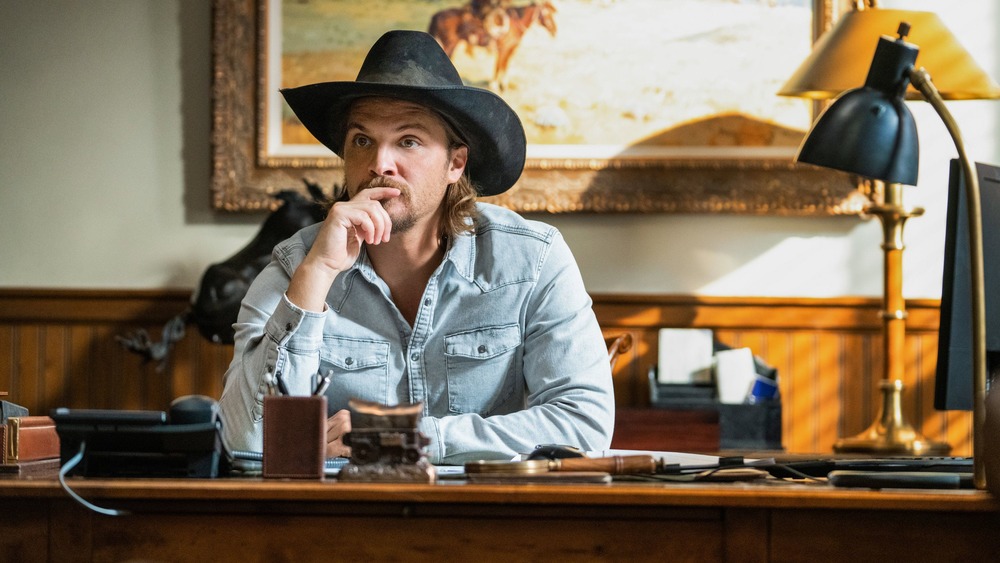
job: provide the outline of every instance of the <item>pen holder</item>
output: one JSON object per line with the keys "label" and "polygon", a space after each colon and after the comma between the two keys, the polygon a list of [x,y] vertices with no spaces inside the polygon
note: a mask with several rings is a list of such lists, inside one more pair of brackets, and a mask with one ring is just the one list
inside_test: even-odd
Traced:
{"label": "pen holder", "polygon": [[327,439],[326,425],[327,411],[327,401],[325,396],[297,396],[277,395],[264,397],[263,426],[263,461],[262,474],[264,478],[322,479],[324,475],[325,452]]}

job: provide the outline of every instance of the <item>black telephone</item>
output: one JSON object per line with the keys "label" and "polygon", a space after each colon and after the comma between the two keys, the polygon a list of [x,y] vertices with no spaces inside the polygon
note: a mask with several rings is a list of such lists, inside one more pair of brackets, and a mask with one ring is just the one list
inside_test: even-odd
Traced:
{"label": "black telephone", "polygon": [[220,432],[221,427],[216,400],[202,395],[190,395],[177,398],[171,403],[169,411],[80,409],[57,408],[50,412],[60,439],[60,458],[64,466],[77,459],[67,474],[94,477],[190,477],[209,478],[218,476],[222,448]]}

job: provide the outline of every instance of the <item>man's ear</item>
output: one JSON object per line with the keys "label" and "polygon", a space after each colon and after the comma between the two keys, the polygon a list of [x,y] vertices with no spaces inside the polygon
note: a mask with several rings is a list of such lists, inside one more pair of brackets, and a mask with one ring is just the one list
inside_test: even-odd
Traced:
{"label": "man's ear", "polygon": [[468,147],[463,145],[452,150],[450,160],[448,172],[448,183],[451,184],[457,182],[464,173],[468,157]]}

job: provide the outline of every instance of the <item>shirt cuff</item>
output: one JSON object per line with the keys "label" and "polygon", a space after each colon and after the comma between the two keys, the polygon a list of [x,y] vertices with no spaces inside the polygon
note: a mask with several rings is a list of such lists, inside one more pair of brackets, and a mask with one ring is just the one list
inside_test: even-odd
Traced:
{"label": "shirt cuff", "polygon": [[439,422],[437,418],[422,418],[418,424],[418,431],[430,439],[430,443],[427,447],[428,461],[433,464],[439,464],[444,458],[444,444],[440,434]]}
{"label": "shirt cuff", "polygon": [[302,309],[292,303],[287,296],[283,295],[268,321],[264,330],[273,341],[277,342],[279,346],[287,346],[293,340],[296,348],[318,348],[323,342],[323,330],[326,318],[326,311],[318,313]]}

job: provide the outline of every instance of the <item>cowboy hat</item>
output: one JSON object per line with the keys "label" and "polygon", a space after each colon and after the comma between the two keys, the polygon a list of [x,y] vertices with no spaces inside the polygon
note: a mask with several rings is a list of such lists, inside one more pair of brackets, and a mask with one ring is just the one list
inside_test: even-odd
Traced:
{"label": "cowboy hat", "polygon": [[416,31],[389,31],[372,46],[355,81],[325,82],[280,90],[286,101],[303,125],[323,144],[342,157],[346,133],[347,112],[351,102],[361,97],[382,96],[406,100],[431,108],[449,122],[469,148],[467,175],[480,196],[498,195],[512,187],[522,172],[525,160],[526,140],[522,125],[517,115],[503,99],[488,90],[465,86],[451,61],[434,38],[427,33]]}

